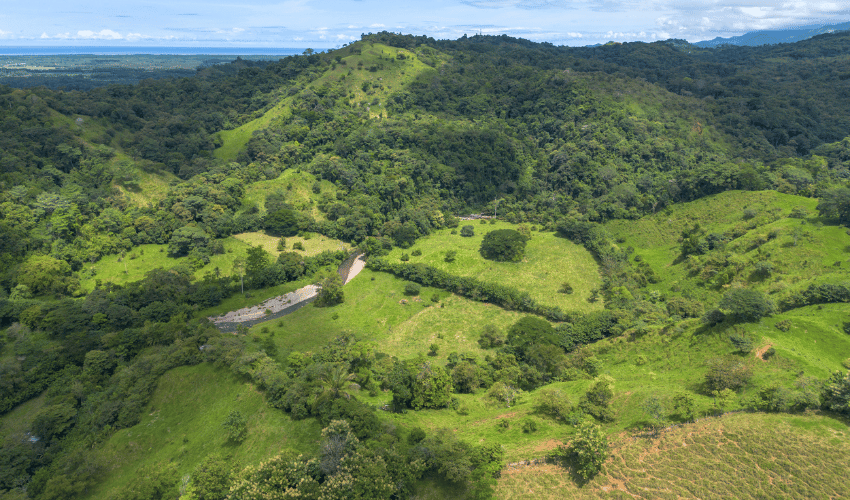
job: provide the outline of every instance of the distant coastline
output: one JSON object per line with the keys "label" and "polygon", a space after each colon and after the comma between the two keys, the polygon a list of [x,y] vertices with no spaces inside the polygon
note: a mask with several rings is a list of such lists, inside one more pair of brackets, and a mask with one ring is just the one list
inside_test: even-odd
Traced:
{"label": "distant coastline", "polygon": [[121,46],[0,46],[0,55],[31,56],[58,55],[202,55],[247,55],[284,56],[302,54],[306,48],[278,48],[256,47],[153,47],[147,46],[143,47]]}

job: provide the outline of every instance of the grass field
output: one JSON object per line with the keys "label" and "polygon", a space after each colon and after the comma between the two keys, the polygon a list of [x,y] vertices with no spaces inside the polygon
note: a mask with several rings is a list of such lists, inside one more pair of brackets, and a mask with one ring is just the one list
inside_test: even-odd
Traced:
{"label": "grass field", "polygon": [[[484,354],[477,342],[484,325],[491,324],[504,331],[522,316],[491,305],[478,303],[437,289],[423,287],[416,298],[404,294],[405,281],[384,273],[376,273],[366,269],[344,287],[345,303],[327,308],[305,307],[289,315],[253,327],[251,333],[263,336],[266,328],[274,337],[282,359],[293,350],[314,351],[343,332],[354,333],[359,339],[374,343],[376,351],[406,358],[427,353],[432,342],[440,345],[436,362],[444,363],[449,352]],[[436,295],[440,302],[434,303],[431,299]]]}
{"label": "grass field", "polygon": [[786,499],[847,498],[850,494],[850,485],[846,480],[846,457],[850,455],[847,424],[826,416],[799,416],[756,414],[735,414],[705,420],[663,432],[659,439],[618,437],[613,440],[612,453],[601,474],[586,484],[578,486],[568,469],[554,464],[518,468],[505,471],[498,483],[496,498],[505,500],[573,498],[577,499],[630,498],[674,499],[689,498],[714,499]]}
{"label": "grass field", "polygon": [[[177,368],[166,373],[162,378],[139,424],[117,432],[97,451],[98,459],[108,467],[104,479],[85,498],[95,499],[114,498],[142,467],[158,463],[176,462],[181,475],[188,474],[209,454],[218,453],[228,457],[235,466],[253,464],[284,451],[310,452],[320,431],[319,424],[313,419],[293,421],[284,413],[267,406],[261,393],[253,385],[239,380],[225,369],[216,369],[210,365]],[[236,445],[227,442],[222,424],[232,410],[238,410],[247,418],[248,437],[242,444]]]}
{"label": "grass field", "polygon": [[244,200],[245,204],[256,204],[261,212],[265,212],[265,201],[267,196],[276,191],[284,192],[287,203],[291,204],[295,209],[304,212],[309,212],[316,220],[324,220],[324,215],[316,206],[321,194],[328,193],[332,195],[336,195],[336,188],[330,181],[324,180],[320,181],[321,192],[317,194],[312,191],[313,186],[317,179],[310,173],[287,168],[277,179],[256,182],[249,184],[246,188]]}
{"label": "grass field", "polygon": [[[141,280],[148,271],[158,268],[169,269],[179,265],[189,265],[188,257],[172,258],[167,255],[167,245],[148,244],[135,247],[122,256],[115,254],[105,256],[93,264],[85,266],[81,276],[81,287],[88,292],[93,290],[98,280],[104,283],[109,282],[120,285]],[[268,236],[263,233],[242,233],[221,240],[225,250],[224,254],[212,255],[209,263],[194,272],[195,277],[199,279],[210,273],[214,273],[217,267],[220,274],[225,276],[231,274],[233,262],[238,257],[245,257],[248,247],[260,244],[275,258],[280,254],[277,248],[278,238]],[[298,237],[287,238],[287,250],[292,251],[292,245],[299,240],[305,249],[296,252],[311,256],[326,250],[348,249],[349,247],[341,242],[321,235],[314,235],[309,239]]]}
{"label": "grass field", "polygon": [[[325,251],[350,250],[350,245],[339,240],[329,238],[320,234],[314,234],[308,239],[298,236],[284,238],[286,242],[286,251],[294,251],[300,254],[308,256],[313,256]],[[275,258],[281,253],[277,248],[280,238],[268,235],[258,232],[234,234],[234,238],[244,243],[248,246],[253,246],[262,245],[265,250]],[[293,250],[293,245],[299,241],[302,245],[304,250]]]}
{"label": "grass field", "polygon": [[[527,244],[525,256],[522,262],[497,262],[484,259],[479,252],[482,239],[488,232],[498,229],[515,228],[515,225],[504,222],[493,224],[481,224],[477,221],[461,221],[461,226],[472,225],[476,234],[472,237],[462,237],[446,229],[437,231],[419,240],[409,249],[393,249],[386,259],[398,262],[402,253],[410,255],[410,263],[424,263],[456,275],[474,277],[485,282],[491,282],[509,286],[528,292],[530,296],[541,304],[559,307],[566,311],[587,312],[602,309],[602,302],[587,302],[592,290],[602,285],[597,265],[592,255],[583,247],[548,232],[532,232],[532,238]],[[558,292],[563,282],[569,282],[575,291],[569,295]],[[457,250],[456,260],[451,263],[444,262],[447,250]],[[417,249],[422,251],[422,256],[413,256],[412,251]]]}
{"label": "grass field", "polygon": [[[681,247],[679,240],[682,229],[691,227],[697,222],[708,233],[736,232],[742,234],[726,244],[726,251],[744,266],[730,285],[751,287],[772,295],[775,300],[793,291],[803,289],[812,283],[847,281],[847,269],[850,265],[850,239],[845,228],[827,223],[815,217],[817,200],[770,191],[754,192],[731,191],[672,207],[657,214],[634,221],[611,221],[605,225],[617,239],[622,247],[631,246],[653,269],[661,281],[648,288],[663,292],[687,290],[709,306],[717,302],[725,289],[705,287],[699,276],[690,276],[685,262],[680,259]],[[768,278],[754,278],[752,272],[759,261],[769,262],[776,271]],[[788,217],[795,207],[804,207],[811,215],[804,219]],[[744,210],[752,210],[756,216],[745,220]],[[705,257],[699,256],[697,262],[706,261]]]}
{"label": "grass field", "polygon": [[[433,69],[421,61],[420,56],[423,49],[418,49],[419,55],[404,49],[368,42],[356,42],[349,45],[348,55],[343,51],[337,53],[343,56],[340,63],[335,64],[322,75],[307,84],[305,88],[314,88],[343,80],[349,91],[349,103],[354,106],[364,108],[372,119],[387,115],[384,104],[392,94],[402,90],[422,73]],[[235,159],[237,154],[249,141],[254,131],[261,130],[270,126],[276,121],[285,120],[291,115],[290,102],[292,97],[286,97],[260,116],[236,128],[219,132],[223,145],[214,151],[216,157],[224,159]],[[381,67],[380,76],[368,69],[374,67]],[[400,53],[404,59],[397,58]],[[365,82],[367,89],[362,90]]]}

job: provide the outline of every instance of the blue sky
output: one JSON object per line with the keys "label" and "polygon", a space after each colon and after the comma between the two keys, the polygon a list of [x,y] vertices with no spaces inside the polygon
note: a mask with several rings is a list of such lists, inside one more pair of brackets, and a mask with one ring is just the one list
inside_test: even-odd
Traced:
{"label": "blue sky", "polygon": [[728,37],[755,30],[850,21],[850,1],[815,2],[770,0],[739,1],[733,0],[446,0],[416,1],[362,0],[254,0],[232,1],[98,0],[69,1],[65,0],[7,1],[0,13],[0,45],[59,46],[100,45],[230,47],[309,47],[317,49],[337,47],[359,38],[361,33],[383,31],[430,35],[435,38],[456,38],[468,33],[503,34],[562,45],[585,45],[610,41],[650,41],[679,37],[694,42],[719,36]]}

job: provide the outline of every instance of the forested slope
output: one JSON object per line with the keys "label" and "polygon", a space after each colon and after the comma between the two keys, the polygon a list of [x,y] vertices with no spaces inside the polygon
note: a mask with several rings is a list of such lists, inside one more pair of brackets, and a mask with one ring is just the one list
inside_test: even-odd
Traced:
{"label": "forested slope", "polygon": [[[245,61],[199,69],[194,76],[78,91],[0,88],[0,381],[0,412],[19,420],[3,426],[0,489],[12,498],[78,498],[108,489],[124,499],[175,496],[181,473],[191,474],[180,494],[213,490],[200,478],[213,469],[238,498],[276,487],[264,479],[280,473],[299,495],[337,495],[354,483],[364,497],[405,497],[444,486],[457,494],[487,498],[506,456],[523,458],[552,450],[542,444],[577,433],[628,432],[733,409],[848,414],[847,377],[839,373],[848,325],[847,232],[850,216],[849,34],[823,35],[797,44],[705,50],[677,41],[567,48],[505,37],[474,36],[451,41],[382,32],[328,53],[288,57],[272,64]],[[112,468],[104,453],[132,446],[129,436],[155,424],[157,411],[149,402],[173,399],[157,381],[169,369],[205,363],[228,372],[255,391],[297,432],[325,431],[298,441],[323,444],[257,465],[261,452],[240,453],[226,472],[220,455],[200,451],[186,438],[167,438],[171,466],[138,449]],[[281,290],[318,282],[335,294],[296,314],[231,335],[218,332],[204,317]],[[311,237],[335,248],[343,240],[367,255],[371,269],[341,291],[333,276],[346,251],[302,252]],[[156,253],[143,280],[127,283],[126,259],[136,260],[144,250]],[[244,419],[236,410],[226,420],[235,437],[218,447],[238,446]],[[498,213],[499,223],[461,222],[457,216],[479,211]],[[233,237],[264,238],[278,251],[275,258],[261,246],[233,245]],[[205,270],[214,255],[229,267]],[[572,262],[597,271],[578,277]],[[144,463],[146,473],[131,479],[131,470]],[[461,428],[461,439],[443,428]]]}

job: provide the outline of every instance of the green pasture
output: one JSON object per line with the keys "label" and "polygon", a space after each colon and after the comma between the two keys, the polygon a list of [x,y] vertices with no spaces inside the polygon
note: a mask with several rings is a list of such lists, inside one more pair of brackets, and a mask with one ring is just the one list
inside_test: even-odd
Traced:
{"label": "green pasture", "polygon": [[[197,366],[177,368],[168,372],[160,379],[158,387],[143,415],[140,423],[130,428],[119,430],[102,446],[94,450],[98,461],[105,466],[107,471],[101,481],[84,498],[96,499],[116,498],[142,467],[171,462],[176,463],[181,475],[191,474],[194,468],[210,454],[219,453],[227,457],[237,467],[255,463],[285,451],[304,453],[314,449],[321,426],[313,419],[292,421],[284,412],[268,407],[261,392],[251,384],[243,381],[225,369],[217,369],[207,363]],[[239,411],[247,418],[248,436],[240,445],[228,442],[222,424],[233,409]]]}
{"label": "green pasture", "polygon": [[568,467],[553,464],[519,468],[503,471],[496,490],[496,498],[501,500],[573,498],[577,499],[684,498],[720,499],[728,498],[745,499],[773,498],[778,499],[841,498],[848,494],[845,463],[849,452],[847,424],[826,416],[806,415],[737,414],[705,420],[663,432],[658,438],[637,438],[624,434],[614,436],[611,455],[600,474],[586,484],[577,483]]}
{"label": "green pasture", "polygon": [[[513,287],[526,292],[535,300],[544,305],[560,307],[564,311],[589,312],[603,308],[601,301],[592,303],[587,300],[591,295],[591,290],[600,286],[601,281],[597,265],[592,255],[583,247],[549,232],[532,232],[525,251],[525,258],[520,262],[497,262],[484,259],[479,252],[482,239],[488,232],[499,229],[516,229],[516,225],[499,221],[494,224],[482,224],[478,221],[462,221],[456,235],[447,229],[439,230],[420,239],[409,249],[393,249],[386,258],[398,262],[402,254],[410,255],[409,263],[423,263],[459,276],[473,277],[485,282],[490,282]],[[460,228],[467,225],[473,226],[475,235],[471,237],[460,237]],[[566,294],[558,292],[565,281],[573,287],[574,293]],[[446,252],[451,250],[457,251],[455,262],[445,263]],[[421,250],[422,256],[416,256],[411,253],[415,250]]]}
{"label": "green pasture", "polygon": [[337,188],[330,181],[324,180],[319,181],[321,189],[319,194],[312,192],[313,185],[318,180],[313,174],[295,169],[287,169],[275,179],[255,182],[250,184],[246,187],[243,203],[257,206],[261,212],[266,212],[265,201],[268,195],[276,191],[281,191],[285,193],[286,202],[290,204],[297,210],[310,213],[316,220],[324,220],[324,215],[316,206],[321,194],[328,193],[332,195],[336,194]]}
{"label": "green pasture", "polygon": [[[432,342],[439,345],[438,355],[431,359],[444,364],[449,353],[456,352],[484,355],[477,342],[485,324],[491,324],[504,332],[522,316],[492,305],[475,302],[434,288],[422,287],[419,296],[405,296],[405,281],[384,273],[377,273],[366,269],[344,286],[345,302],[336,306],[320,308],[309,305],[289,315],[257,325],[251,329],[251,334],[263,336],[272,335],[278,347],[280,360],[290,351],[315,351],[337,336],[346,332],[355,334],[358,339],[373,343],[377,351],[404,359],[427,353]],[[438,302],[432,300],[436,295]]]}

